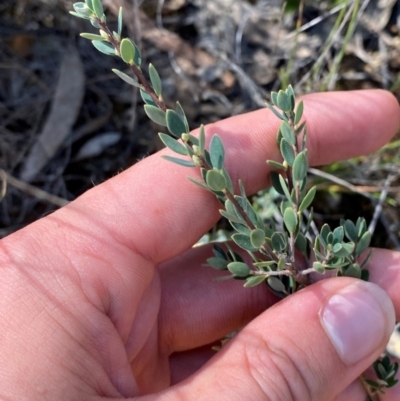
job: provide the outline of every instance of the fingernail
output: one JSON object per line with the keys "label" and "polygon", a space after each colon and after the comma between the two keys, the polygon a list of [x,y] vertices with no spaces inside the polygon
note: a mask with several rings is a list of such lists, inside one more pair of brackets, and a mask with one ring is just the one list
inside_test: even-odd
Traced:
{"label": "fingernail", "polygon": [[395,313],[393,305],[386,292],[376,285],[363,281],[359,281],[344,288],[329,299],[321,311],[320,316],[322,325],[330,340],[345,364],[353,364],[361,360],[383,346],[388,339],[393,330],[395,322]]}

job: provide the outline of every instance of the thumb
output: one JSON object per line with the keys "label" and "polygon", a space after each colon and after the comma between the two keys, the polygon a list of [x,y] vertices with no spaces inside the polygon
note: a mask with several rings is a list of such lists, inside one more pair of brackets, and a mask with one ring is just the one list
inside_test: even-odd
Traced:
{"label": "thumb", "polygon": [[262,400],[279,401],[332,400],[348,386],[377,359],[387,343],[395,323],[395,315],[394,308],[387,294],[380,288],[374,284],[347,278],[335,278],[319,282],[287,298],[269,309],[248,325],[199,371],[183,382],[167,390],[162,394],[143,397],[147,400],[167,401],[192,400],[251,401]]}

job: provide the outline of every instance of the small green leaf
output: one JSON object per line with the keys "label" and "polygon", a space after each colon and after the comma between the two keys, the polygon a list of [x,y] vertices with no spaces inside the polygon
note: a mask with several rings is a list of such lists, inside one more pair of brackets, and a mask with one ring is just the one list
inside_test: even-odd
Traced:
{"label": "small green leaf", "polygon": [[346,220],[344,224],[344,230],[348,239],[351,241],[357,241],[357,232],[355,224],[350,220]]}
{"label": "small green leaf", "polygon": [[115,56],[115,51],[114,47],[110,44],[106,42],[98,40],[93,40],[92,43],[97,50],[107,55]]}
{"label": "small green leaf", "polygon": [[227,265],[227,266],[230,272],[234,275],[238,277],[246,277],[249,275],[250,271],[250,269],[248,265],[242,262],[232,262]]}
{"label": "small green leaf", "polygon": [[285,180],[282,175],[279,175],[279,181],[285,196],[286,196],[287,200],[290,200],[288,201],[292,202],[291,196],[287,185]]}
{"label": "small green leaf", "polygon": [[282,282],[279,278],[272,276],[270,276],[267,280],[267,282],[270,288],[275,291],[278,292],[282,292],[286,294],[287,292],[285,285]]}
{"label": "small green leaf", "polygon": [[147,104],[154,106],[158,108],[158,106],[154,99],[152,98],[150,94],[149,94],[143,90],[140,90],[140,93],[143,101]]}
{"label": "small green leaf", "polygon": [[267,160],[266,163],[271,167],[277,169],[281,169],[286,170],[285,166],[282,164],[278,162],[271,160]]}
{"label": "small green leaf", "polygon": [[280,126],[280,130],[284,139],[291,145],[295,145],[296,141],[295,133],[294,132],[290,126],[286,121],[283,121]]}
{"label": "small green leaf", "polygon": [[308,169],[308,163],[307,158],[304,152],[300,152],[296,157],[293,163],[293,180],[296,181],[301,181],[306,177]]}
{"label": "small green leaf", "polygon": [[325,273],[325,269],[326,269],[324,265],[322,263],[318,262],[314,262],[313,265],[313,269],[318,273],[323,274]]}
{"label": "small green leaf", "polygon": [[188,176],[187,178],[193,183],[198,186],[202,188],[202,189],[209,190],[209,189],[204,183],[197,179],[193,177]]}
{"label": "small green leaf", "polygon": [[92,11],[93,9],[93,1],[91,0],[85,0],[86,3],[89,9],[90,8]]}
{"label": "small green leaf", "polygon": [[163,126],[167,126],[166,117],[166,113],[162,110],[157,107],[150,105],[145,104],[147,105],[144,105],[144,109],[148,117],[154,122],[158,124]]}
{"label": "small green leaf", "polygon": [[294,124],[297,125],[300,121],[302,117],[303,113],[304,106],[303,101],[304,100],[301,100],[298,105],[296,109],[294,120]]}
{"label": "small green leaf", "polygon": [[73,16],[87,20],[88,20],[91,18],[89,17],[74,11],[69,11],[69,14],[73,15]]}
{"label": "small green leaf", "polygon": [[273,91],[271,93],[271,99],[273,104],[276,105],[277,105],[277,97],[278,93]]}
{"label": "small green leaf", "polygon": [[243,218],[235,213],[232,213],[225,210],[219,210],[220,214],[227,219],[228,219],[231,224],[234,223],[243,224],[244,222]]}
{"label": "small green leaf", "polygon": [[250,237],[246,235],[238,233],[236,233],[232,235],[232,237],[233,241],[240,247],[243,249],[251,251],[255,251],[259,249],[257,248],[255,248],[251,242]]}
{"label": "small green leaf", "polygon": [[212,267],[219,270],[226,270],[228,267],[228,261],[219,257],[212,257],[207,259],[207,264]]}
{"label": "small green leaf", "polygon": [[295,94],[292,85],[289,84],[285,92],[289,96],[291,103],[291,108],[293,111],[295,104]]}
{"label": "small green leaf", "polygon": [[[179,101],[177,101],[176,104],[176,111],[184,123],[185,125],[186,131],[184,132],[189,132],[189,127],[187,119],[184,111]],[[193,144],[197,144],[193,141],[192,139]]]}
{"label": "small green leaf", "polygon": [[358,239],[362,239],[361,238],[367,230],[366,222],[364,218],[360,218],[360,216],[357,220],[356,227],[357,231],[357,235]]}
{"label": "small green leaf", "polygon": [[225,155],[225,151],[222,142],[220,138],[216,133],[212,138],[210,144],[210,148],[209,148],[211,163],[213,167],[217,169],[221,169],[223,165]]}
{"label": "small green leaf", "polygon": [[227,190],[231,193],[234,193],[234,189],[233,186],[232,181],[229,174],[223,165],[221,171],[226,181],[226,186]]}
{"label": "small green leaf", "polygon": [[72,5],[74,6],[75,12],[83,16],[88,17],[92,16],[93,13],[91,9],[85,3],[81,2],[78,2]]}
{"label": "small green leaf", "polygon": [[152,86],[156,94],[160,97],[162,93],[162,85],[160,77],[157,71],[153,65],[153,64],[150,63],[149,66],[149,75]]}
{"label": "small green leaf", "polygon": [[273,261],[264,261],[252,263],[256,266],[260,268],[267,268],[268,271],[270,271],[271,267],[272,266],[276,264],[276,262],[272,260]]}
{"label": "small green leaf", "polygon": [[169,130],[171,134],[177,137],[181,137],[182,134],[187,132],[186,128],[184,123],[178,114],[174,110],[170,109],[168,109],[166,113],[166,123]]}
{"label": "small green leaf", "polygon": [[221,191],[225,189],[226,187],[226,181],[224,176],[219,172],[215,170],[208,170],[207,173],[206,178],[206,182],[209,188],[214,191]]}
{"label": "small green leaf", "polygon": [[187,149],[186,149],[184,145],[179,142],[175,139],[172,138],[168,135],[163,133],[159,133],[159,136],[162,142],[170,149],[176,153],[183,155],[188,155]]}
{"label": "small green leaf", "polygon": [[295,212],[292,207],[287,207],[285,211],[284,212],[283,218],[285,225],[287,229],[290,233],[294,233],[296,229],[298,221],[297,216]]}
{"label": "small green leaf", "polygon": [[272,171],[273,172],[270,172],[271,185],[279,194],[284,195],[286,195],[285,194],[281,185],[279,177],[280,177],[280,174],[276,172]]}
{"label": "small green leaf", "polygon": [[118,21],[118,30],[117,32],[119,37],[121,37],[123,25],[123,8],[121,7],[119,8]]}
{"label": "small green leaf", "polygon": [[296,237],[295,244],[296,249],[300,251],[301,253],[306,254],[307,249],[307,245],[308,243],[306,237],[300,232],[299,232]]}
{"label": "small green leaf", "polygon": [[136,87],[141,88],[142,88],[142,85],[133,78],[126,74],[116,69],[112,69],[113,72],[117,75],[123,80],[129,84]]}
{"label": "small green leaf", "polygon": [[[91,40],[95,40],[103,42],[104,40],[104,38],[100,35],[93,34],[89,33],[81,33],[80,36],[86,39]],[[113,50],[114,52],[114,47]]]}
{"label": "small green leaf", "polygon": [[281,120],[286,121],[288,121],[288,118],[282,114],[280,113],[273,107],[267,103],[266,104],[266,105],[275,115],[277,117]]}
{"label": "small green leaf", "polygon": [[336,257],[346,257],[350,255],[353,251],[355,246],[354,243],[336,243],[333,247],[333,252]]}
{"label": "small green leaf", "polygon": [[130,65],[134,64],[135,47],[133,43],[129,38],[125,38],[121,41],[120,46],[120,55],[124,62]]}
{"label": "small green leaf", "polygon": [[344,237],[344,231],[343,227],[339,226],[341,227],[336,227],[333,232],[332,231],[334,243],[341,242],[343,241]]}
{"label": "small green leaf", "polygon": [[349,266],[344,273],[345,276],[347,277],[351,277],[359,279],[361,278],[361,270],[360,266],[356,263],[354,263]]}
{"label": "small green leaf", "polygon": [[260,284],[266,280],[268,276],[264,275],[259,275],[257,276],[252,276],[246,279],[245,285],[243,286],[247,288],[256,286]]}
{"label": "small green leaf", "polygon": [[301,212],[305,211],[311,204],[313,202],[316,192],[316,186],[313,186],[308,192],[304,198],[303,199],[300,205],[299,210]]}
{"label": "small green leaf", "polygon": [[166,160],[182,166],[187,167],[195,167],[195,166],[194,162],[190,160],[186,160],[177,158],[170,156],[165,156],[161,156],[161,157]]}
{"label": "small green leaf", "polygon": [[199,150],[200,154],[202,154],[204,153],[205,143],[205,131],[203,123],[200,127],[199,132]]}
{"label": "small green leaf", "polygon": [[290,97],[283,91],[281,89],[278,93],[277,98],[277,107],[283,111],[286,112],[288,112],[292,110],[292,105]]}
{"label": "small green leaf", "polygon": [[277,252],[281,252],[285,250],[287,246],[287,242],[286,237],[283,233],[277,232],[276,232],[272,235],[271,240],[273,250]]}
{"label": "small green leaf", "polygon": [[285,139],[282,139],[280,143],[280,150],[283,157],[289,166],[293,166],[294,161],[295,159],[295,155],[294,151],[293,146],[288,143]]}
{"label": "small green leaf", "polygon": [[368,247],[370,243],[372,235],[371,234],[369,231],[366,231],[361,238],[358,243],[357,242],[355,253],[356,251],[356,257],[360,256]]}
{"label": "small green leaf", "polygon": [[104,13],[103,6],[101,0],[92,0],[93,11],[95,12],[96,16],[100,19],[102,18]]}
{"label": "small green leaf", "polygon": [[252,244],[255,248],[259,248],[264,244],[265,240],[265,234],[264,230],[259,229],[255,229],[251,231],[250,238]]}

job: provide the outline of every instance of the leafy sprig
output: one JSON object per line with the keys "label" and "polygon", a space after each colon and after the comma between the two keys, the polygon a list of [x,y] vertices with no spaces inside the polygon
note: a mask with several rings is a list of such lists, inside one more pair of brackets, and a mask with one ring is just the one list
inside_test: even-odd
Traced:
{"label": "leafy sprig", "polygon": [[[276,139],[282,160],[266,160],[271,170],[270,177],[271,184],[281,197],[279,209],[284,223],[282,229],[278,229],[274,221],[263,221],[249,200],[243,182],[238,182],[239,193],[235,193],[232,180],[225,166],[225,149],[220,137],[216,134],[211,138],[209,149],[205,148],[205,127],[200,126],[198,138],[191,134],[185,112],[178,101],[173,109],[166,106],[162,95],[162,82],[156,68],[150,63],[146,76],[142,71],[140,50],[130,38],[122,38],[123,24],[123,10],[119,10],[117,32],[109,29],[101,0],[87,0],[73,4],[73,15],[90,21],[93,26],[99,30],[99,34],[81,33],[82,37],[90,40],[95,48],[104,54],[121,58],[126,64],[130,75],[117,69],[111,70],[129,85],[139,88],[144,104],[144,111],[153,122],[165,128],[169,133],[159,133],[160,140],[179,157],[163,156],[166,160],[182,166],[199,168],[201,179],[188,177],[193,183],[213,193],[223,206],[219,213],[229,221],[234,232],[231,237],[234,243],[249,254],[246,260],[227,243],[223,246],[214,243],[213,250],[214,255],[206,263],[216,269],[229,271],[229,275],[222,277],[243,280],[246,288],[266,283],[271,291],[279,296],[285,297],[312,283],[311,273],[323,274],[327,271],[334,271],[336,275],[368,280],[369,274],[366,268],[372,251],[360,262],[361,257],[370,244],[371,237],[364,218],[359,218],[355,223],[349,220],[341,220],[339,227],[332,229],[325,223],[317,235],[313,235],[310,229],[313,217],[313,209],[308,211],[316,194],[316,186],[309,188],[307,180],[308,163],[307,146],[307,127],[303,118],[304,104],[302,100],[297,104],[292,86],[271,94],[272,104],[266,105],[281,122]],[[378,380],[361,378],[370,398],[397,384],[398,363],[392,364],[387,356],[376,361],[373,366]]]}

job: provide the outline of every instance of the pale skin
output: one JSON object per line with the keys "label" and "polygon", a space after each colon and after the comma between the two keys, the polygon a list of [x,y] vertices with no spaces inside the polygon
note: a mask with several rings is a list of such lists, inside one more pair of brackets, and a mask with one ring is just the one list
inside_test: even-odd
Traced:
{"label": "pale skin", "polygon": [[[198,172],[163,161],[159,153],[145,159],[123,173],[94,188],[64,208],[3,239],[0,250],[0,400],[110,400],[133,399],[137,401],[223,400],[316,400],[363,400],[366,396],[356,378],[377,358],[387,342],[391,327],[383,327],[381,341],[368,355],[355,363],[344,363],[327,337],[320,323],[320,309],[325,299],[353,282],[350,278],[323,280],[271,307],[277,301],[264,286],[244,290],[238,281],[215,282],[211,279],[222,273],[201,265],[210,254],[210,248],[190,248],[219,218],[218,205],[213,196],[186,180],[187,175],[195,176]],[[381,147],[393,137],[400,124],[400,107],[391,95],[381,90],[310,95],[305,97],[305,115],[309,130],[309,159],[311,165],[320,165],[368,153]],[[275,139],[278,122],[269,110],[265,109],[214,124],[206,129],[207,135],[219,134],[227,150],[227,167],[234,179],[242,178],[249,194],[265,187],[268,169],[265,159],[279,160]],[[372,280],[388,293],[400,320],[400,253],[376,249],[369,267]],[[215,355],[208,345],[243,325],[243,331],[226,347]],[[398,387],[380,399],[387,401],[399,399],[400,391]]]}

